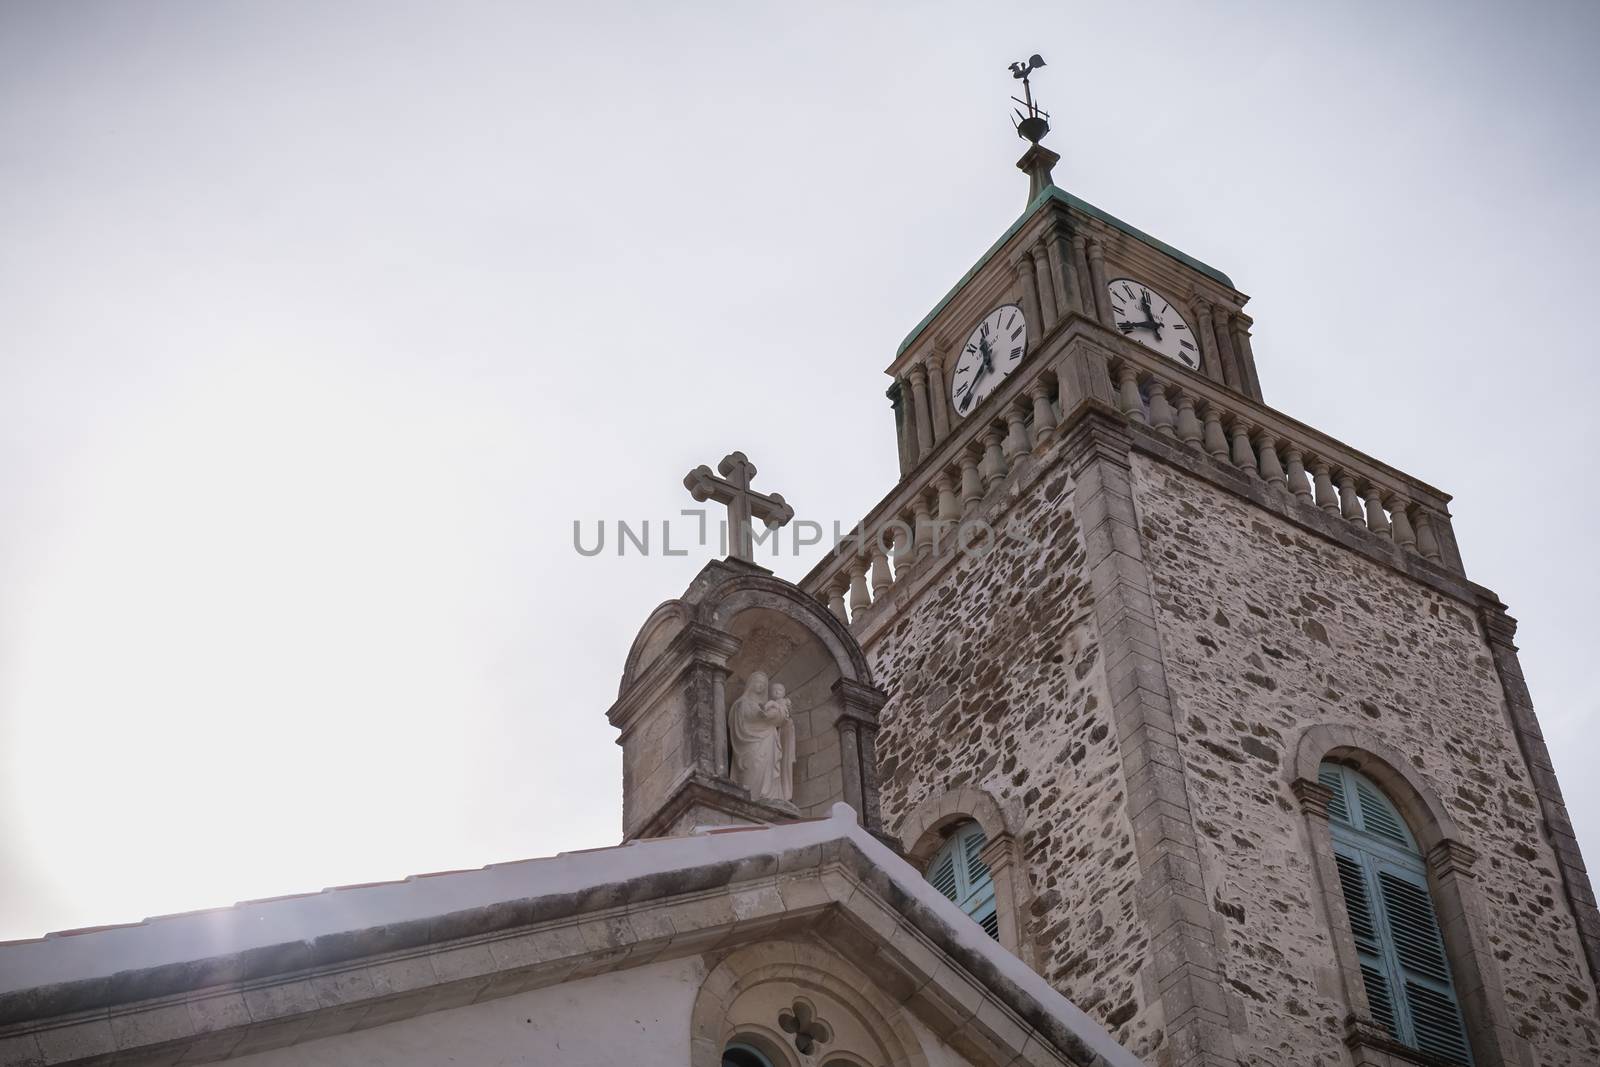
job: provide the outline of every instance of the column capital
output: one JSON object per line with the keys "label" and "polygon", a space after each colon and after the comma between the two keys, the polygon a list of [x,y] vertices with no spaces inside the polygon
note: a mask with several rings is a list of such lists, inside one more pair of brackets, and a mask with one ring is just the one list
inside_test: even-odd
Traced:
{"label": "column capital", "polygon": [[927,381],[926,356],[919,358],[908,366],[906,373],[913,387],[918,388],[926,387]]}
{"label": "column capital", "polygon": [[1291,785],[1291,790],[1300,804],[1302,812],[1309,817],[1319,818],[1325,821],[1329,818],[1329,808],[1334,796],[1333,790],[1319,782],[1298,777]]}
{"label": "column capital", "polygon": [[848,718],[855,722],[874,727],[878,726],[878,713],[888,700],[887,695],[877,688],[849,679],[840,677],[830,689],[838,699],[841,707],[841,721]]}
{"label": "column capital", "polygon": [[1426,858],[1430,869],[1436,876],[1442,878],[1454,875],[1472,877],[1472,867],[1479,857],[1477,852],[1457,839],[1445,838],[1429,850]]}

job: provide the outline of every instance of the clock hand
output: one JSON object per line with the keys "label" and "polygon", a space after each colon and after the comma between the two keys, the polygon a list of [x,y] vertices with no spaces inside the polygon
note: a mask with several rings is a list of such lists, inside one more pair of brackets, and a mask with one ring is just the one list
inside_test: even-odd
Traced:
{"label": "clock hand", "polygon": [[1151,299],[1148,290],[1143,290],[1140,300],[1140,305],[1146,317],[1146,321],[1143,326],[1153,331],[1156,341],[1160,340],[1161,325],[1155,318],[1151,305]]}

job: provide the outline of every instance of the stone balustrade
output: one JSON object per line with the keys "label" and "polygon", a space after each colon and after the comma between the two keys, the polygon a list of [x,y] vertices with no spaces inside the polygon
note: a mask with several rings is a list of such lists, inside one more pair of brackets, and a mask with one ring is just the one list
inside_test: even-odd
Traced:
{"label": "stone balustrade", "polygon": [[1075,419],[1085,405],[1119,413],[1134,427],[1134,448],[1160,457],[1165,449],[1186,449],[1197,463],[1221,466],[1216,478],[1228,485],[1229,472],[1277,497],[1286,508],[1316,508],[1407,553],[1459,575],[1461,567],[1448,512],[1448,496],[1272,409],[1074,315],[965,421],[943,420],[937,439],[930,433],[916,463],[892,492],[801,582],[842,620],[855,626],[919,571],[967,547],[962,538],[991,532],[985,523],[975,523],[1001,484],[1024,475],[1055,447],[1062,426]]}
{"label": "stone balustrade", "polygon": [[1186,447],[1203,452],[1277,492],[1327,512],[1423,558],[1459,573],[1460,569],[1445,494],[1365,456],[1269,408],[1216,387],[1214,383],[1130,346],[1107,359],[1105,369],[1116,407],[1131,421],[1141,424]]}

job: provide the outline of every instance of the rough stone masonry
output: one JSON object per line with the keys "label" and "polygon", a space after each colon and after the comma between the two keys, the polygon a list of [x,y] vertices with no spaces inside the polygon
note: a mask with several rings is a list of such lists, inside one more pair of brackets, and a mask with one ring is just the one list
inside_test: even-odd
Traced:
{"label": "rough stone masonry", "polygon": [[[1166,677],[1178,766],[1204,898],[1204,926],[1215,944],[1213,1021],[1229,1032],[1239,1063],[1293,1065],[1348,1063],[1336,961],[1289,772],[1295,739],[1313,723],[1354,726],[1406,755],[1481,856],[1474,868],[1509,1018],[1526,1063],[1576,1066],[1600,1063],[1600,1030],[1591,982],[1530,778],[1507,715],[1505,694],[1475,608],[1290,522],[1190,473],[1134,450],[1122,464],[1160,646],[1147,652]],[[1036,547],[1005,540],[988,556],[930,560],[930,576],[862,636],[876,676],[890,694],[879,742],[884,822],[891,830],[928,800],[954,788],[980,788],[1020,815],[1031,910],[1019,925],[1043,976],[1149,1063],[1180,1062],[1169,1017],[1183,1001],[1162,986],[1148,904],[1155,850],[1142,844],[1130,813],[1128,753],[1111,695],[1122,651],[1108,646],[1072,473],[1064,445],[1020,466],[983,504],[990,524],[1018,523]]]}

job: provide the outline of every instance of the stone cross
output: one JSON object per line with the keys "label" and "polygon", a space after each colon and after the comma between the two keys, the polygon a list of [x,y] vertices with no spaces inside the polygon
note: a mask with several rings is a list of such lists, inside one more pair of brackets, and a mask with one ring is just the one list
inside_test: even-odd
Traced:
{"label": "stone cross", "polygon": [[750,483],[757,471],[744,454],[737,451],[725,457],[717,467],[722,477],[716,477],[708,466],[701,465],[690,471],[683,482],[696,501],[712,500],[728,505],[729,557],[754,563],[754,547],[751,524],[752,518],[759,519],[770,529],[780,528],[793,518],[793,510],[779,493],[763,494],[750,490]]}

